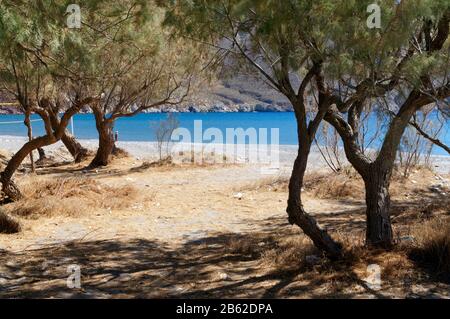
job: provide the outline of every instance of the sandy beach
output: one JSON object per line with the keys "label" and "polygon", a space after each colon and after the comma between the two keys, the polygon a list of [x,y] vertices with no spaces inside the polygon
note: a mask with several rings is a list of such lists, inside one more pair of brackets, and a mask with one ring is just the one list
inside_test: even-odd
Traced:
{"label": "sandy beach", "polygon": [[[444,298],[448,297],[448,285],[432,282],[411,264],[405,256],[394,251],[369,257],[387,269],[401,267],[386,287],[376,292],[368,290],[359,282],[366,277],[367,260],[363,259],[350,267],[346,264],[330,273],[326,264],[314,266],[297,262],[317,255],[310,242],[296,226],[289,225],[286,218],[287,182],[296,150],[294,146],[279,146],[281,168],[268,174],[258,163],[185,163],[153,167],[145,163],[157,158],[155,143],[118,142],[131,156],[115,159],[110,166],[89,171],[84,169],[88,163],[74,164],[60,142],[45,149],[55,159],[56,165],[38,167],[36,175],[25,169],[17,173],[15,179],[26,195],[26,200],[2,206],[5,211],[19,220],[22,225],[22,232],[11,235],[0,234],[0,297],[34,297],[57,298],[208,297],[258,298],[263,297],[289,297],[302,298],[340,296],[356,298],[381,296],[401,298],[415,295]],[[313,150],[304,195],[306,210],[335,236],[347,241],[350,235],[354,244],[364,242],[364,192],[360,181],[329,173],[317,150]],[[436,161],[442,172],[416,171],[407,181],[395,180],[391,188],[396,209],[394,227],[398,237],[407,237],[412,228],[403,222],[419,219],[417,212],[429,201],[447,202],[446,188],[437,193],[433,189],[437,183],[448,186],[448,159]],[[71,265],[80,265],[83,278],[83,289],[66,288],[67,268]],[[22,138],[1,136],[0,148],[14,153],[26,140]],[[94,150],[97,142],[93,140],[81,140],[82,145]],[[445,213],[445,205],[439,205],[435,214]],[[289,280],[279,269],[288,269]],[[405,286],[404,280],[411,280],[411,284]],[[291,265],[302,268],[293,271]]]}
{"label": "sandy beach", "polygon": [[[132,156],[139,160],[144,160],[153,161],[158,159],[157,142],[144,142],[118,141],[117,146],[125,150]],[[291,145],[271,145],[269,148],[275,152],[274,159],[279,160],[279,168],[282,174],[290,173],[294,161],[297,153],[297,146]],[[249,145],[239,145],[232,154],[228,154],[229,159],[227,163],[245,163],[256,164],[256,166],[271,166],[267,161],[259,162],[255,154],[259,152],[257,147],[250,147],[250,152],[248,151]],[[0,149],[15,153],[28,140],[24,137],[8,136],[0,136]],[[450,174],[450,156],[432,156],[432,169],[441,174]],[[317,147],[313,146],[308,164],[308,170],[319,170],[326,169],[326,164]],[[70,155],[65,149],[61,141],[45,148],[46,151],[51,155],[62,160],[71,160]],[[197,149],[200,153],[205,148],[207,148],[207,144],[199,145],[184,144],[178,146],[180,150],[189,151]],[[98,147],[98,141],[93,139],[82,139],[78,141],[85,147],[93,151]],[[215,150],[217,154],[216,162],[221,160],[219,155],[227,154],[226,147],[222,144],[216,144]],[[345,165],[349,165],[342,150],[340,159]],[[257,159],[253,161],[248,159],[252,156]],[[174,156],[173,151],[170,155]]]}

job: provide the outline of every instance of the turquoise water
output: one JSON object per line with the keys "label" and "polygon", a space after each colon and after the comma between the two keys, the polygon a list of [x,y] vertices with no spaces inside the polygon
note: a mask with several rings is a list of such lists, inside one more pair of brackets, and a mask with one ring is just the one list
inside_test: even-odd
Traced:
{"label": "turquoise water", "polygon": [[[290,112],[262,112],[260,113],[177,113],[176,115],[181,127],[185,128],[192,132],[194,127],[194,121],[201,120],[202,122],[203,131],[209,128],[219,128],[224,136],[227,128],[241,128],[245,129],[252,128],[258,129],[263,128],[268,128],[268,140],[271,141],[270,128],[279,128],[279,143],[283,145],[296,145],[297,141],[295,115]],[[119,133],[119,139],[122,141],[155,141],[155,133],[150,124],[167,118],[167,114],[159,113],[148,113],[129,118],[122,118],[117,121],[115,128]],[[98,136],[95,125],[94,119],[92,114],[79,114],[74,117],[74,132],[78,139],[96,139]],[[6,124],[3,122],[19,121],[23,121],[23,115],[0,115],[0,135],[26,136],[26,128],[22,123],[12,124]],[[34,135],[42,135],[44,131],[43,123],[41,121],[33,122],[33,131]],[[448,124],[441,133],[440,137],[445,143],[450,144],[450,132]],[[375,126],[375,119],[369,121],[368,140]],[[444,151],[436,147],[433,153],[437,155],[449,155]],[[374,147],[378,146],[381,140],[375,140],[372,145]],[[32,119],[40,119],[35,114]]]}

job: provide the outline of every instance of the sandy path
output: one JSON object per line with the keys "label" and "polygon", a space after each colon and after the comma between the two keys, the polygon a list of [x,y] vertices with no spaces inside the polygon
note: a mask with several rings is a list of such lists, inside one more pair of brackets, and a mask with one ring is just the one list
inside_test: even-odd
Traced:
{"label": "sandy path", "polygon": [[[235,237],[243,241],[258,241],[252,245],[263,245],[253,234],[267,232],[285,234],[299,230],[287,224],[285,209],[287,194],[281,191],[274,191],[268,186],[263,186],[257,190],[252,189],[261,178],[257,167],[245,166],[157,169],[123,175],[119,172],[124,165],[120,164],[94,174],[101,183],[112,185],[132,184],[141,189],[152,200],[146,203],[134,203],[129,209],[116,211],[102,210],[89,215],[82,212],[76,217],[55,216],[50,218],[43,217],[36,220],[22,220],[25,230],[16,235],[0,235],[0,261],[6,262],[0,267],[0,285],[6,286],[2,296],[85,297],[144,297],[178,295],[199,289],[211,289],[211,294],[217,296],[214,289],[223,289],[223,279],[217,279],[225,272],[232,282],[247,281],[262,270],[256,261],[243,259],[238,261],[224,255],[223,241]],[[67,265],[81,265],[86,286],[81,291],[66,289]],[[269,278],[260,283],[247,283],[252,287],[241,292],[229,290],[231,296],[252,297],[264,294],[275,282]],[[307,203],[307,209],[324,214],[335,211],[338,203],[311,199]],[[242,193],[242,199],[235,197],[238,192]],[[341,210],[346,208],[339,204]]]}
{"label": "sandy path", "polygon": [[[248,165],[197,167],[192,166],[138,170],[143,161],[132,159],[124,159],[107,168],[95,172],[83,173],[79,170],[75,174],[87,174],[102,183],[113,186],[132,185],[140,189],[146,200],[133,202],[127,209],[115,210],[102,209],[91,213],[81,212],[76,217],[58,216],[22,220],[24,231],[15,235],[0,235],[0,297],[80,297],[93,298],[122,297],[264,297],[285,296],[306,297],[317,296],[326,297],[333,282],[296,274],[270,275],[257,259],[245,254],[234,255],[227,252],[230,238],[262,250],[268,244],[264,241],[271,236],[280,237],[300,233],[299,228],[288,225],[285,212],[287,193],[260,182],[289,175],[288,165],[275,176],[262,175],[259,167]],[[358,203],[311,198],[306,196],[305,207],[325,226],[344,225],[355,228],[365,219]],[[68,265],[81,265],[83,277],[83,287],[79,290],[67,289],[66,282]],[[346,288],[344,297],[378,296],[356,284]],[[48,173],[47,178],[74,176],[71,168],[64,168]],[[388,295],[402,296],[404,288],[392,287]],[[426,294],[436,287],[426,288]],[[445,291],[446,285],[438,291]]]}
{"label": "sandy path", "polygon": [[[43,245],[75,240],[110,239],[130,239],[134,238],[155,239],[179,246],[190,240],[195,240],[219,233],[239,233],[252,231],[262,220],[285,217],[286,193],[270,192],[269,188],[248,192],[239,190],[257,182],[262,178],[277,178],[278,175],[272,177],[260,175],[258,167],[236,165],[231,167],[203,168],[177,168],[169,170],[155,170],[118,176],[98,173],[99,182],[114,186],[131,184],[142,191],[151,201],[144,203],[137,202],[131,205],[130,209],[117,211],[102,210],[88,215],[82,213],[76,217],[57,216],[49,218],[43,217],[38,220],[24,220],[25,232],[11,236],[0,235],[0,249],[19,251],[23,249],[37,248]],[[324,207],[324,203],[311,201],[307,204],[311,208]],[[243,195],[239,200],[239,193]]]}

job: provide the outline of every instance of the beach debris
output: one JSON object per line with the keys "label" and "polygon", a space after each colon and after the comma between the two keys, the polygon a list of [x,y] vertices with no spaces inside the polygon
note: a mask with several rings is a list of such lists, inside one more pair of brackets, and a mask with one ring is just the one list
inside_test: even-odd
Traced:
{"label": "beach debris", "polygon": [[141,210],[143,209],[143,205],[140,203],[136,203],[134,204],[130,207],[134,210]]}
{"label": "beach debris", "polygon": [[229,275],[223,272],[219,272],[218,274],[218,278],[221,280],[228,280],[230,279]]}
{"label": "beach debris", "polygon": [[237,194],[236,192],[233,196],[233,197],[239,199],[237,200],[241,200],[243,198],[244,194],[245,193],[239,192]]}

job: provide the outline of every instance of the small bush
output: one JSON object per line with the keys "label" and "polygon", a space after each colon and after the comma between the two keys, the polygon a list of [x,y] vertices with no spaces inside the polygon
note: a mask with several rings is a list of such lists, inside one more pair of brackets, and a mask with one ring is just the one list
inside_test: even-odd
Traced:
{"label": "small bush", "polygon": [[346,198],[363,199],[365,194],[364,185],[362,179],[344,170],[340,171],[342,172],[332,174],[312,173],[305,176],[304,186],[305,190],[313,194],[315,197],[323,199],[339,199]]}

